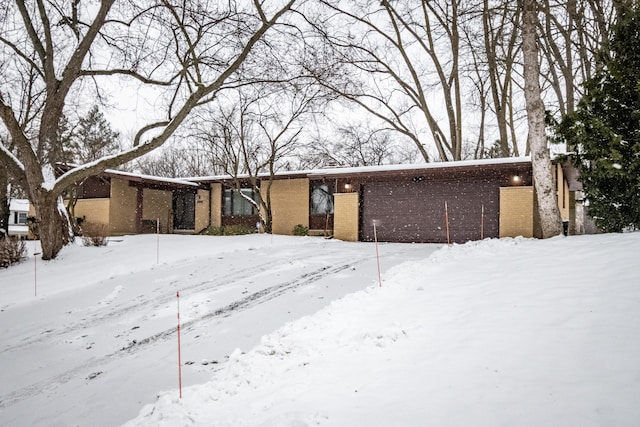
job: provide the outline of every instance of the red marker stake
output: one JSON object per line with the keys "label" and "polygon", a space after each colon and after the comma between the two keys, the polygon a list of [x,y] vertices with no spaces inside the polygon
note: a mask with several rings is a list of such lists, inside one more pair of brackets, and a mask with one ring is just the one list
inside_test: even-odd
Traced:
{"label": "red marker stake", "polygon": [[447,242],[449,246],[450,244],[450,238],[449,225],[448,208],[446,200],[445,202],[445,214],[446,226]]}
{"label": "red marker stake", "polygon": [[34,254],[33,252],[34,260],[34,296],[37,296],[37,256],[41,254],[42,253],[36,252],[37,245],[35,239],[34,241]]}
{"label": "red marker stake", "polygon": [[159,252],[160,234],[160,228],[159,217],[157,220],[157,259],[157,264],[159,264]]}
{"label": "red marker stake", "polygon": [[374,237],[376,252],[377,266],[379,283],[379,287],[381,287],[381,273],[379,257],[378,245],[377,236],[376,222],[374,219],[373,223],[374,233]]}
{"label": "red marker stake", "polygon": [[484,238],[484,206],[482,203],[481,214],[481,240],[485,239]]}
{"label": "red marker stake", "polygon": [[178,323],[177,327],[178,345],[178,368],[179,390],[179,394],[180,400],[182,397],[182,385],[181,362],[181,353],[180,330],[180,320],[179,297],[179,291],[176,292],[178,310],[177,315]]}
{"label": "red marker stake", "polygon": [[34,292],[34,296],[37,296],[37,256],[35,250],[34,248],[34,251]]}

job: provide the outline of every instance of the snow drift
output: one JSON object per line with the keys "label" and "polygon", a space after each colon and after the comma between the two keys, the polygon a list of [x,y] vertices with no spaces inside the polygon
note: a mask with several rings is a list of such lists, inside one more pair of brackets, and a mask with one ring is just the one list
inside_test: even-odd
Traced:
{"label": "snow drift", "polygon": [[180,400],[176,390],[161,393],[156,404],[145,406],[126,426],[210,425],[215,426],[367,426],[414,425],[625,426],[640,425],[640,275],[637,262],[640,251],[640,233],[610,235],[562,237],[542,241],[520,238],[483,241],[445,247],[421,262],[406,262],[384,273],[383,287],[372,286],[334,302],[319,312],[286,325],[263,338],[261,344],[246,353],[237,349],[226,363],[221,363],[208,383],[186,388]]}

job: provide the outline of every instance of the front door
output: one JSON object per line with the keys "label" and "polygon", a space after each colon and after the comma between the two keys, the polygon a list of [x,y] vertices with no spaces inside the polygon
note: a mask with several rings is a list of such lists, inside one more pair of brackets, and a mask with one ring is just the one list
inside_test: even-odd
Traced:
{"label": "front door", "polygon": [[195,230],[195,201],[196,195],[195,191],[189,190],[176,190],[173,194],[173,228],[176,230]]}

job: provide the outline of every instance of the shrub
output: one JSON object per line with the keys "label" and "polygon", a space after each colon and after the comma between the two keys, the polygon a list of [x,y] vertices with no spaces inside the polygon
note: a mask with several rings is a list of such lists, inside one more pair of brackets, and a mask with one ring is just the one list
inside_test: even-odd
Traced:
{"label": "shrub", "polygon": [[204,232],[205,235],[214,236],[222,236],[224,231],[224,227],[209,226]]}
{"label": "shrub", "polygon": [[309,228],[301,224],[297,224],[293,229],[292,231],[294,236],[308,236],[309,230]]}
{"label": "shrub", "polygon": [[84,246],[106,246],[108,243],[108,227],[106,224],[92,223],[85,223],[82,228],[82,239]]}
{"label": "shrub", "polygon": [[252,234],[256,232],[257,229],[243,225],[231,225],[229,226],[224,226],[218,227],[212,226],[208,227],[204,234],[212,236],[226,236],[241,235]]}
{"label": "shrub", "polygon": [[0,268],[6,268],[11,265],[19,262],[26,257],[26,247],[25,242],[13,237],[4,237],[0,239]]}

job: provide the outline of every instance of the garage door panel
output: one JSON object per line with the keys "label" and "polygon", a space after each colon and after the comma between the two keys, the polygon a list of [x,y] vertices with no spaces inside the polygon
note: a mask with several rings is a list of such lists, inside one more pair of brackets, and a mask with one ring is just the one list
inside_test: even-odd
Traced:
{"label": "garage door panel", "polygon": [[[446,201],[449,219],[449,232],[452,242],[462,242],[479,239],[483,237],[497,237],[499,230],[499,185],[488,180],[476,182],[453,181],[403,182],[386,182],[368,183],[363,186],[362,203],[362,241],[373,241],[373,221],[375,219],[379,241],[418,242],[432,242],[443,243],[447,242],[445,207]],[[482,230],[482,212],[484,204],[484,234]]]}

